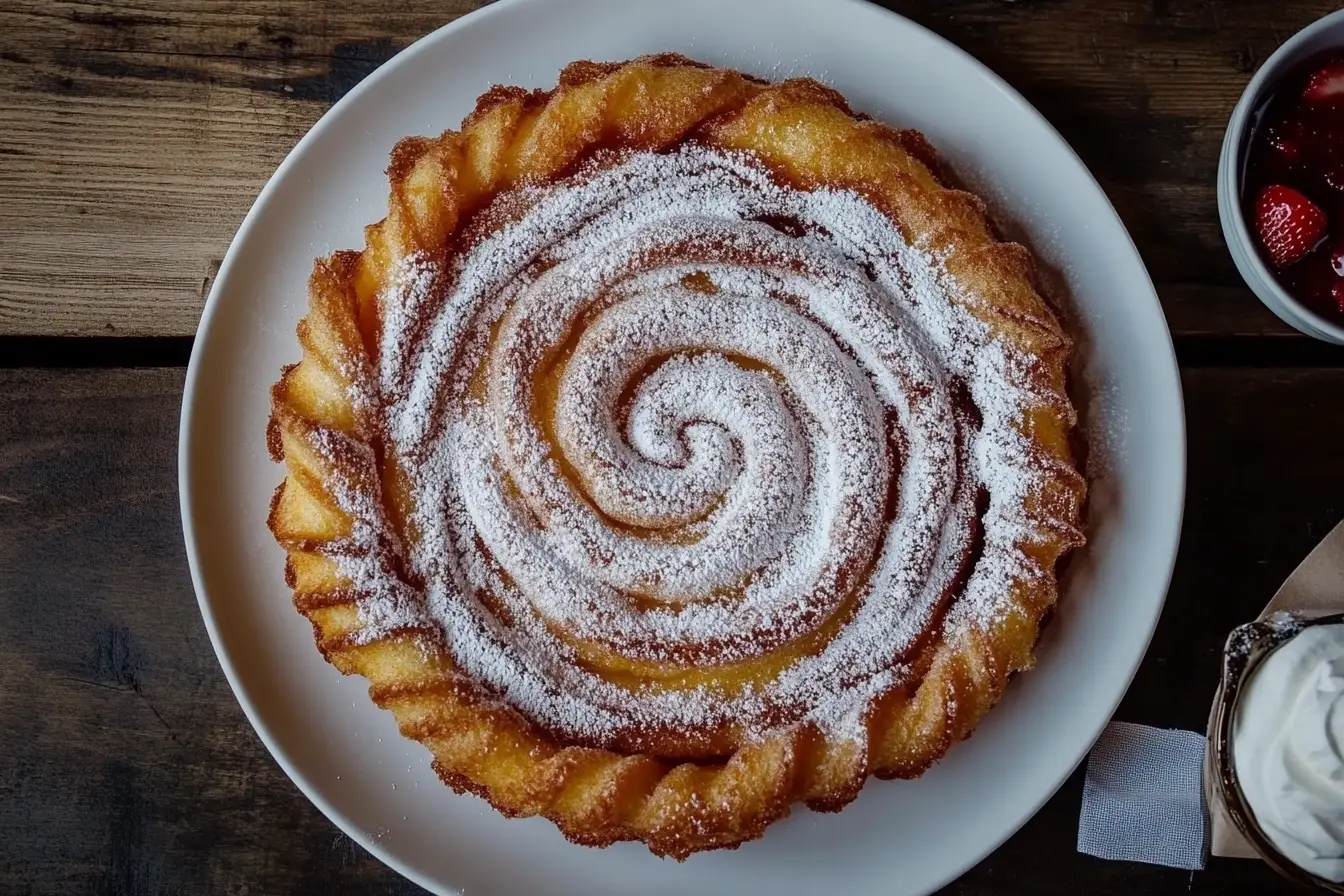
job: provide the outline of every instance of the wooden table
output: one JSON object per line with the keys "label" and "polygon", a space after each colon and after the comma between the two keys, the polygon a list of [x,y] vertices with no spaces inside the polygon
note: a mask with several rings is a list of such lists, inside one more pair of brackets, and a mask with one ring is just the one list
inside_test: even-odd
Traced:
{"label": "wooden table", "polygon": [[[250,729],[223,679],[198,615],[182,549],[176,495],[176,431],[185,364],[204,297],[236,225],[278,161],[333,101],[403,46],[476,5],[468,0],[140,0],[132,5],[11,0],[0,6],[0,893],[420,893],[335,829],[287,780]],[[1163,621],[1118,719],[1201,729],[1215,679],[1221,642],[1231,626],[1252,617],[1288,572],[1344,513],[1344,459],[1336,417],[1344,403],[1344,351],[1310,341],[1278,322],[1244,287],[1225,250],[1216,214],[1214,174],[1225,122],[1251,72],[1290,33],[1334,7],[1325,1],[1235,2],[1231,0],[895,0],[886,4],[943,34],[1001,73],[1049,118],[1092,168],[1132,232],[1157,285],[1180,356],[1189,422],[1189,492],[1181,553]],[[1082,777],[1079,771],[1020,833],[948,890],[954,893],[1259,893],[1287,889],[1260,863],[1217,859],[1200,874],[1092,859],[1074,851]]]}

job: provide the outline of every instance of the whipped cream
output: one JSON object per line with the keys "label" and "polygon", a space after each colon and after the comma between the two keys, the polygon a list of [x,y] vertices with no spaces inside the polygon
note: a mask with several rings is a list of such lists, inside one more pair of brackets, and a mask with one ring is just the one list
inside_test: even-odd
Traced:
{"label": "whipped cream", "polygon": [[1283,855],[1305,870],[1334,882],[1344,881],[1344,624],[1309,627],[1274,651],[1254,671],[1240,697],[1233,727],[1233,758],[1241,790],[1262,830]]}

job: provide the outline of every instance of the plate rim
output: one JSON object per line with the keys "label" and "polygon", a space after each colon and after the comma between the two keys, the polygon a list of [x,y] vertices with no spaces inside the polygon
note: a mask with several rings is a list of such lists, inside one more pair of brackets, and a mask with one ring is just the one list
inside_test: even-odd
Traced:
{"label": "plate rim", "polygon": [[[557,0],[500,0],[458,17],[415,40],[373,71],[329,108],[298,141],[267,180],[232,237],[202,310],[186,372],[179,424],[178,447],[179,510],[192,585],[211,646],[233,694],[261,742],[294,785],[328,820],[382,863],[432,893],[458,896],[462,890],[416,869],[366,835],[364,829],[329,801],[276,741],[242,683],[231,655],[224,647],[200,566],[194,520],[191,451],[197,382],[203,374],[201,358],[227,282],[258,215],[287,173],[343,112],[412,55],[428,51],[455,32],[521,7],[543,5]],[[954,863],[960,867],[941,876],[930,893],[967,874],[1034,818],[1082,763],[1126,695],[1145,657],[1165,607],[1179,550],[1184,522],[1188,459],[1187,429],[1183,390],[1171,332],[1150,275],[1131,234],[1098,181],[1070,143],[1023,95],[976,57],[925,26],[898,13],[864,0],[830,0],[833,6],[845,6],[847,15],[869,15],[912,30],[971,65],[1003,98],[1037,121],[1068,153],[1095,188],[1143,275],[1145,294],[1158,314],[1164,339],[1149,360],[1174,386],[1173,439],[1180,448],[1171,459],[1174,499],[1170,545],[1161,556],[1151,557],[1161,571],[1162,597],[1155,604],[1138,650],[1106,713],[1077,754],[1070,757],[1053,782],[1008,830],[981,849]]]}

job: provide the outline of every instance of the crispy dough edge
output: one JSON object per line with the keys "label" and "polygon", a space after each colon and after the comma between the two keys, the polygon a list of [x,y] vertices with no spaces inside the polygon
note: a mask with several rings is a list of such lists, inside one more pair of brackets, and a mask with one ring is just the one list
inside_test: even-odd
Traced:
{"label": "crispy dough edge", "polygon": [[[317,261],[310,284],[310,310],[298,329],[304,360],[285,369],[273,390],[267,446],[288,472],[273,501],[267,525],[287,552],[286,577],[325,657],[343,673],[365,675],[375,703],[395,714],[402,732],[432,750],[436,773],[454,790],[477,794],[508,816],[544,815],[574,842],[600,847],[622,840],[643,840],[654,853],[678,858],[755,839],[798,800],[817,810],[838,811],[856,796],[867,777],[917,777],[970,733],[1016,672],[1030,667],[1040,623],[1056,602],[1055,561],[1080,544],[1085,483],[1073,464],[1068,435],[1077,421],[1064,386],[1071,343],[1034,285],[1033,260],[1025,248],[996,239],[977,196],[941,185],[937,155],[919,132],[902,131],[854,114],[837,92],[806,78],[772,84],[667,53],[622,63],[573,62],[550,92],[498,86],[482,95],[459,131],[401,140],[391,154],[389,215],[366,230],[366,250]],[[353,596],[332,573],[319,573],[322,550],[346,536],[350,522],[325,484],[329,477],[367,477],[353,456],[338,458],[331,470],[299,447],[324,433],[372,446],[377,429],[343,389],[371,369],[377,329],[376,297],[390,264],[416,251],[438,251],[465,216],[517,182],[555,177],[596,146],[665,149],[691,136],[719,147],[754,151],[777,175],[805,189],[824,184],[856,190],[904,227],[906,237],[937,250],[965,290],[968,308],[1010,343],[1034,355],[1047,403],[1033,410],[1022,426],[1052,474],[1047,493],[1029,497],[1039,531],[1023,549],[1037,573],[1016,581],[1004,615],[988,624],[934,640],[918,663],[928,669],[915,690],[896,689],[873,701],[863,744],[830,743],[806,725],[743,747],[724,762],[672,764],[650,757],[559,744],[511,709],[488,703],[455,674],[451,656],[426,633],[404,632],[370,642],[361,637]],[[805,156],[789,154],[773,137],[785,124],[806,130]]]}

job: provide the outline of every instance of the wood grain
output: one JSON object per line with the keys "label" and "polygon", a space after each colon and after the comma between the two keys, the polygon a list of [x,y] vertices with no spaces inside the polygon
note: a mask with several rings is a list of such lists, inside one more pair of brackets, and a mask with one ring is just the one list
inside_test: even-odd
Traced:
{"label": "wood grain", "polygon": [[0,334],[177,336],[193,334],[208,285],[236,228],[259,191],[286,153],[335,100],[410,41],[480,5],[472,0],[427,0],[386,4],[260,0],[226,3],[191,0],[144,0],[129,10],[105,4],[21,0],[0,6],[0,193]]}
{"label": "wood grain", "polygon": [[[139,0],[134,5],[36,0],[11,0],[0,11],[0,256],[0,336],[186,336],[193,333],[210,280],[245,210],[286,152],[334,100],[403,46],[479,4],[479,0],[406,0],[374,4],[355,0]],[[980,58],[1026,95],[1068,138],[1104,186],[1139,244],[1177,336],[1293,335],[1243,286],[1223,246],[1214,199],[1214,174],[1225,120],[1252,71],[1289,34],[1335,6],[1325,0],[1268,3],[1239,0],[885,0],[885,4],[942,34]]]}
{"label": "wood grain", "polygon": [[[322,817],[284,776],[251,731],[220,672],[200,620],[183,556],[176,498],[175,450],[182,370],[0,370],[0,416],[7,428],[0,450],[0,786],[0,892],[41,894],[294,893],[407,894],[421,892],[375,861]],[[1220,646],[1230,627],[1255,615],[1273,590],[1344,511],[1344,468],[1330,422],[1344,399],[1344,370],[1271,371],[1206,368],[1184,374],[1190,433],[1190,497],[1178,567],[1162,624],[1117,718],[1149,724],[1201,729],[1216,679]],[[996,853],[948,889],[953,894],[1155,894],[1291,892],[1260,863],[1216,860],[1201,874],[1097,860],[1074,852],[1082,775],[1077,772],[1035,818]]]}

